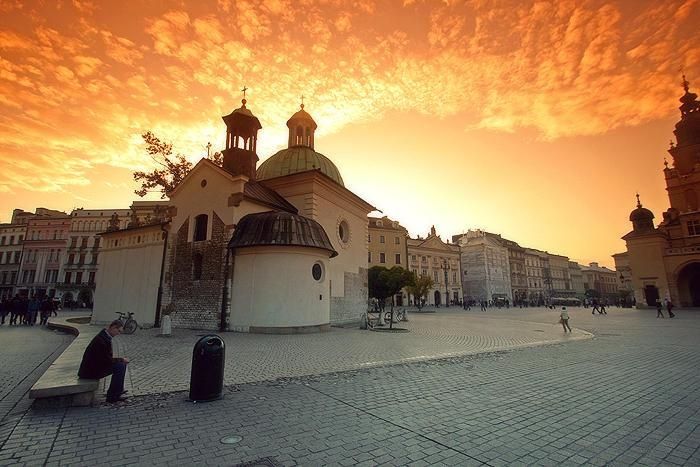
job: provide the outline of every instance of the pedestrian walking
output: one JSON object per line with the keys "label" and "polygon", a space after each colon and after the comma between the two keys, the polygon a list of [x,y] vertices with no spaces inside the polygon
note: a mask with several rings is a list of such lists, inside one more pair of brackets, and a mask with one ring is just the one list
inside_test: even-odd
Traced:
{"label": "pedestrian walking", "polygon": [[603,314],[607,315],[606,309],[605,308],[605,304],[601,302],[599,310],[599,314]]}
{"label": "pedestrian walking", "polygon": [[593,300],[593,304],[592,315],[594,315],[597,310],[599,314],[601,314],[597,300]]}
{"label": "pedestrian walking", "polygon": [[571,333],[571,329],[568,323],[569,320],[569,316],[567,310],[565,306],[563,306],[561,310],[560,317],[560,322],[564,328],[564,332],[566,333],[568,328],[568,332]]}
{"label": "pedestrian walking", "polygon": [[674,306],[671,300],[670,299],[666,299],[666,308],[670,319],[675,317],[675,315],[672,311],[672,309]]}
{"label": "pedestrian walking", "polygon": [[35,295],[30,301],[28,305],[28,324],[33,326],[36,322],[37,315],[39,311],[40,305],[40,301]]}
{"label": "pedestrian walking", "polygon": [[10,303],[8,299],[7,298],[3,298],[0,302],[0,325],[4,325],[6,317],[9,312]]}
{"label": "pedestrian walking", "polygon": [[52,308],[50,301],[45,297],[40,304],[40,310],[41,318],[40,325],[47,325],[48,318],[51,316]]}
{"label": "pedestrian walking", "polygon": [[662,317],[660,318],[664,318],[664,316],[662,312],[662,304],[661,300],[657,298],[656,301],[657,314],[657,318]]}

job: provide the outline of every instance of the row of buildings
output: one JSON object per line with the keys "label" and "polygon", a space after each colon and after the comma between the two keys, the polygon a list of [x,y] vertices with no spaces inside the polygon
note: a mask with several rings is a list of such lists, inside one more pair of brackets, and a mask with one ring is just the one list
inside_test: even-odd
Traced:
{"label": "row of buildings", "polygon": [[[434,226],[426,237],[412,238],[400,223],[387,217],[370,217],[368,225],[368,267],[383,266],[388,268],[399,266],[412,272],[432,278],[434,285],[426,299],[427,304],[434,305],[461,303],[465,301],[504,303],[515,305],[541,305],[579,301],[584,299],[588,290],[595,290],[595,296],[610,303],[617,303],[625,294],[621,294],[622,282],[617,272],[593,262],[586,266],[571,261],[568,257],[521,246],[516,242],[482,230],[470,230],[444,241],[436,232]],[[413,299],[404,292],[394,299],[399,306]]]}
{"label": "row of buildings", "polygon": [[39,208],[32,212],[14,209],[10,223],[0,224],[0,299],[10,298],[16,294],[29,297],[49,297],[59,299],[66,305],[74,304],[92,306],[100,260],[101,233],[112,230],[124,229],[139,223],[149,223],[161,202],[134,201],[130,209],[76,209],[68,213],[61,211]]}

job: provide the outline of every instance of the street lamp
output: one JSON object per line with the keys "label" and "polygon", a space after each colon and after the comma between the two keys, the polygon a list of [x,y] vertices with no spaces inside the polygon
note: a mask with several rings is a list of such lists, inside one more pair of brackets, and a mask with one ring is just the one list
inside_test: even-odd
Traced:
{"label": "street lamp", "polygon": [[447,258],[443,259],[443,263],[441,268],[443,269],[444,273],[446,291],[445,300],[445,306],[449,308],[449,304],[450,298],[449,300],[448,278],[448,271],[450,270],[450,266]]}

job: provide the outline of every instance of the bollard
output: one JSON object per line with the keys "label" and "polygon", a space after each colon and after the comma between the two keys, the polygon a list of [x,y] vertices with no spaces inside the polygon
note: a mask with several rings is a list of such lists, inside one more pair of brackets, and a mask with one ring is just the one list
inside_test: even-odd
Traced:
{"label": "bollard", "polygon": [[224,341],[218,335],[207,335],[198,340],[194,348],[193,352],[190,387],[189,399],[194,402],[203,402],[221,399],[223,396],[223,382],[225,358],[225,348]]}

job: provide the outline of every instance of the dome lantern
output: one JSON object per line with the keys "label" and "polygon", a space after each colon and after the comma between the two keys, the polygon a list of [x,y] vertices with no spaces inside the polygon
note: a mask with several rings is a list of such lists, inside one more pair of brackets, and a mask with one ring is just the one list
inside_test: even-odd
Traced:
{"label": "dome lantern", "polygon": [[288,120],[286,124],[289,129],[288,147],[290,148],[296,146],[306,146],[312,149],[314,148],[314,135],[317,125],[309,113],[304,110],[303,96],[301,96],[300,110],[297,112]]}
{"label": "dome lantern", "polygon": [[630,213],[629,219],[633,224],[633,230],[636,232],[640,232],[647,231],[655,229],[653,221],[654,215],[649,209],[643,208],[639,198],[639,194],[636,194],[637,200],[637,208]]}

